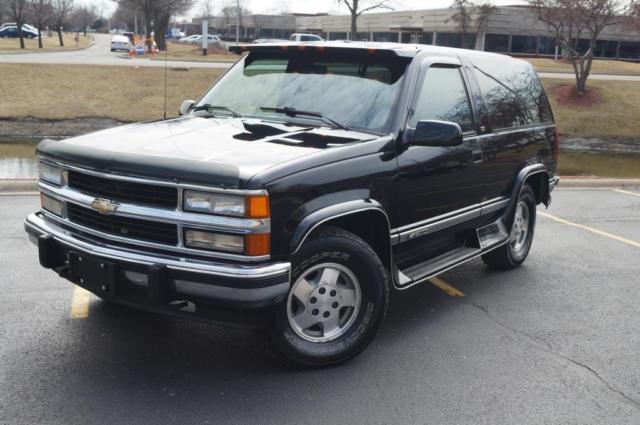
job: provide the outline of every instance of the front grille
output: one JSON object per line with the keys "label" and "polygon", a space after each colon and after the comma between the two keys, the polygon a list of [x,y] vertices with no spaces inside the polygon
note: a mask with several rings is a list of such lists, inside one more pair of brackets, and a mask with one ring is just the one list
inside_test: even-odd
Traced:
{"label": "front grille", "polygon": [[92,210],[70,203],[67,204],[68,217],[70,221],[91,229],[118,236],[150,242],[169,245],[177,245],[178,240],[177,225],[158,222],[111,215],[104,215]]}
{"label": "front grille", "polygon": [[144,205],[175,209],[177,205],[178,193],[176,187],[170,187],[111,179],[99,177],[70,170],[68,177],[68,186],[89,195],[96,197],[103,197],[113,201],[128,202]]}

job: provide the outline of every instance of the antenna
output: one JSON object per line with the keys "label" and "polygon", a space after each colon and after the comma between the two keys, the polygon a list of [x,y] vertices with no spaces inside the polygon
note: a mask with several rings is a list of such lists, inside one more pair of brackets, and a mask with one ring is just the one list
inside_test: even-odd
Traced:
{"label": "antenna", "polygon": [[168,42],[165,37],[165,56],[164,77],[164,100],[163,119],[167,119],[167,73],[168,51]]}

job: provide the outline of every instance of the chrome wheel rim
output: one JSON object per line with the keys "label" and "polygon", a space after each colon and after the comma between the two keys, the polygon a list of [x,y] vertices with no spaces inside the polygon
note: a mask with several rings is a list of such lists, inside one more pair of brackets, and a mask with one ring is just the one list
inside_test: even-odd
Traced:
{"label": "chrome wheel rim", "polygon": [[512,249],[515,254],[519,254],[526,248],[529,229],[529,210],[527,204],[523,201],[519,201],[517,205],[510,235],[510,242]]}
{"label": "chrome wheel rim", "polygon": [[287,316],[289,324],[296,334],[307,341],[316,342],[326,342],[334,340],[343,335],[353,324],[358,315],[360,308],[361,293],[359,281],[353,273],[343,265],[335,263],[323,263],[307,269],[294,283],[289,293],[287,301]]}

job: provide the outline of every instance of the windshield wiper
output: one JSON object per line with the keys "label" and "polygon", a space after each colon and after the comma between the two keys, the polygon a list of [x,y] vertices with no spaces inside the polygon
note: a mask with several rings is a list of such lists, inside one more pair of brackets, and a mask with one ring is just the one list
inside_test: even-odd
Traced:
{"label": "windshield wiper", "polygon": [[301,116],[306,116],[316,118],[335,127],[345,130],[350,130],[350,128],[344,124],[336,120],[326,116],[319,112],[312,111],[308,111],[296,109],[292,107],[260,107],[261,110],[279,113],[282,113],[288,116],[293,117],[300,115]]}
{"label": "windshield wiper", "polygon": [[237,118],[238,117],[242,117],[242,115],[235,111],[225,106],[214,105],[208,104],[204,104],[195,107],[190,110],[193,111],[203,111],[216,110],[220,110],[228,112],[232,116]]}

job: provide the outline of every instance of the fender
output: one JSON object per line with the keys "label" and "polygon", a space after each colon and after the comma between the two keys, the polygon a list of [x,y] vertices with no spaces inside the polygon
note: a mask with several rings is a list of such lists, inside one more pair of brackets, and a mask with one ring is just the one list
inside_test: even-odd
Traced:
{"label": "fender", "polygon": [[294,231],[290,244],[290,249],[291,255],[295,254],[302,245],[309,234],[316,228],[329,220],[365,211],[373,210],[382,213],[386,220],[387,224],[387,230],[390,236],[390,221],[388,215],[382,205],[377,201],[370,199],[356,199],[327,206],[319,209],[309,214],[302,219]]}
{"label": "fender", "polygon": [[543,163],[536,163],[523,168],[518,172],[513,185],[510,201],[503,214],[504,223],[510,223],[510,218],[517,203],[517,201],[527,178],[536,174],[543,173],[547,176],[544,180],[544,186],[543,201],[546,205],[548,202],[549,184],[548,171]]}

